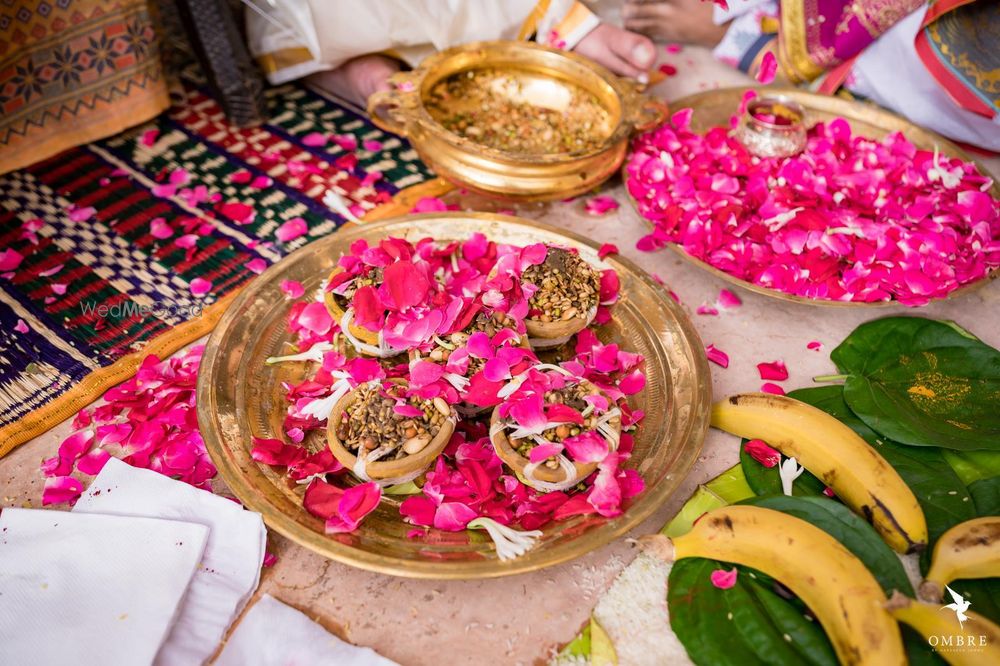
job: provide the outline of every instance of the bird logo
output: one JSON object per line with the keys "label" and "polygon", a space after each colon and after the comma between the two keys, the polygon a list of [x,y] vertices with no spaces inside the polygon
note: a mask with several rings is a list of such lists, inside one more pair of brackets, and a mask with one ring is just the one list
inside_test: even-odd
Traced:
{"label": "bird logo", "polygon": [[964,630],[964,622],[968,620],[968,616],[964,613],[970,608],[971,603],[965,600],[963,596],[957,593],[947,585],[946,589],[953,599],[953,603],[943,606],[942,609],[949,609],[954,611],[962,629]]}

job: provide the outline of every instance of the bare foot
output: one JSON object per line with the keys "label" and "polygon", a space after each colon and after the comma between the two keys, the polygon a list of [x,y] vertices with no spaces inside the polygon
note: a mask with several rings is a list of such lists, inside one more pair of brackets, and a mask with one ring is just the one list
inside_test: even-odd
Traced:
{"label": "bare foot", "polygon": [[651,40],[643,36],[606,23],[601,23],[577,44],[573,50],[578,53],[594,60],[618,75],[634,78],[638,78],[649,70],[655,59],[655,48]]}
{"label": "bare foot", "polygon": [[706,0],[626,0],[621,11],[625,27],[660,41],[671,41],[712,47],[716,46],[725,34],[728,25],[717,26],[712,21],[713,3]]}
{"label": "bare foot", "polygon": [[368,54],[351,59],[335,69],[316,73],[307,78],[315,85],[358,105],[364,107],[369,96],[375,92],[389,89],[388,78],[400,70],[400,64],[397,60],[378,54]]}

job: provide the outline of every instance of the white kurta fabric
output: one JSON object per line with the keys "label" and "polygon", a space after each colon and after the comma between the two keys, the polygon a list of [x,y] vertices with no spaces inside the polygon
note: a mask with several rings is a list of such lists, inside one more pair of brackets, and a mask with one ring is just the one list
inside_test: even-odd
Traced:
{"label": "white kurta fabric", "polygon": [[5,508],[0,513],[0,664],[100,664],[104,666],[138,666],[151,664],[168,634],[191,579],[205,549],[209,531],[206,526],[189,522],[58,511]]}
{"label": "white kurta fabric", "polygon": [[[392,50],[413,67],[433,52],[471,41],[505,39],[516,39],[522,25],[539,0],[504,0],[500,2],[488,2],[484,0],[362,0],[357,2],[342,0],[285,0],[272,6],[265,0],[243,0],[250,7],[246,14],[248,42],[251,54],[255,57],[304,46],[311,52],[314,60],[269,73],[268,78],[273,83],[278,84],[318,71],[334,68],[353,57]],[[575,0],[553,0],[536,28],[542,42],[575,4]],[[583,28],[561,37],[570,49],[600,22],[596,17],[591,17]]]}
{"label": "white kurta fabric", "polygon": [[[163,666],[187,666],[203,663],[213,654],[228,628],[257,587],[265,550],[266,532],[260,514],[245,510],[237,503],[148,470],[136,468],[112,457],[73,508],[73,514],[107,514],[164,518],[204,526],[208,532],[207,545],[195,571],[174,625],[156,658],[156,664]],[[150,560],[149,567],[158,566],[155,560]]]}
{"label": "white kurta fabric", "polygon": [[246,614],[230,637],[214,666],[398,666],[395,662],[381,656],[369,648],[357,647],[341,640],[297,610],[267,595],[263,595]]}

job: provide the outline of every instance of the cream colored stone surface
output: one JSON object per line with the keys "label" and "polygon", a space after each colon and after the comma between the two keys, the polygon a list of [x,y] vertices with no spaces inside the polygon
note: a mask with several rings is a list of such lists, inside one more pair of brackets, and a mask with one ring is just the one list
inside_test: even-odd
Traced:
{"label": "cream colored stone surface", "polygon": [[[300,609],[354,643],[371,647],[403,664],[529,664],[543,661],[556,647],[571,639],[588,619],[602,592],[636,554],[623,539],[569,563],[536,573],[495,580],[455,582],[406,580],[360,571],[325,559],[272,534],[269,549],[279,557],[277,564],[264,572],[260,590]],[[994,283],[960,299],[915,310],[898,307],[872,308],[826,308],[792,304],[738,290],[744,306],[717,316],[696,316],[697,305],[714,302],[724,283],[696,269],[667,250],[648,255],[635,251],[635,243],[645,232],[644,224],[627,202],[621,184],[615,183],[604,189],[623,204],[617,212],[594,218],[584,212],[582,199],[566,204],[524,207],[517,213],[565,227],[598,242],[612,242],[644,269],[661,277],[686,306],[703,340],[725,350],[732,360],[728,370],[712,365],[712,385],[716,397],[760,388],[756,363],[781,359],[787,364],[791,377],[783,384],[788,390],[809,385],[813,376],[834,372],[827,353],[857,325],[872,318],[899,313],[954,319],[993,346],[1000,346],[1000,283]],[[71,430],[66,422],[0,460],[0,506],[39,506],[43,481],[37,466]],[[748,82],[745,76],[714,63],[704,50],[686,48],[678,54],[660,54],[680,72],[656,87],[655,92],[668,100],[709,88]],[[632,535],[653,532],[672,516],[694,488],[737,461],[735,438],[712,430],[695,467],[679,492]],[[805,349],[811,339],[824,344],[820,352]],[[1000,160],[990,166],[1000,173]]]}

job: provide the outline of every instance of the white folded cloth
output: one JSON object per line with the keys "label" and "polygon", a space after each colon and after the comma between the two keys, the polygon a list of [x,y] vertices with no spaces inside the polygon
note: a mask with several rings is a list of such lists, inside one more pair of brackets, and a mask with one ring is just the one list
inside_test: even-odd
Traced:
{"label": "white folded cloth", "polygon": [[[158,666],[189,666],[206,662],[222,640],[229,626],[242,609],[257,587],[266,544],[266,531],[259,513],[247,511],[232,501],[148,470],[133,467],[112,457],[73,508],[73,513],[93,513],[164,518],[203,525],[210,528],[203,558],[194,574],[174,625],[156,658]],[[145,568],[158,566],[151,558]]]}
{"label": "white folded cloth", "polygon": [[189,582],[205,550],[209,529],[202,525],[188,522],[57,511],[5,508],[0,511],[0,665],[66,664],[141,665],[152,663],[173,622]]}
{"label": "white folded cloth", "polygon": [[331,634],[297,610],[265,594],[246,614],[230,637],[214,666],[398,666],[395,662],[381,656],[371,649],[352,645]]}

